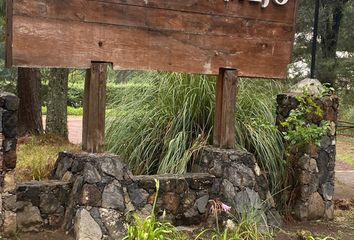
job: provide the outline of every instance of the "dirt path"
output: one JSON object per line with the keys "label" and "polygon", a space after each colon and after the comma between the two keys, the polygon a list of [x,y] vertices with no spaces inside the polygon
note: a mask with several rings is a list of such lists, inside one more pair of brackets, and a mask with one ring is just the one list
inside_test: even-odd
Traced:
{"label": "dirt path", "polygon": [[[82,116],[68,116],[68,123],[69,141],[72,143],[77,144],[81,144],[82,142]],[[43,126],[45,129],[46,118],[45,114],[43,117]]]}
{"label": "dirt path", "polygon": [[69,141],[75,144],[81,144],[82,142],[82,117],[80,116],[69,116],[68,119],[68,125],[69,137]]}

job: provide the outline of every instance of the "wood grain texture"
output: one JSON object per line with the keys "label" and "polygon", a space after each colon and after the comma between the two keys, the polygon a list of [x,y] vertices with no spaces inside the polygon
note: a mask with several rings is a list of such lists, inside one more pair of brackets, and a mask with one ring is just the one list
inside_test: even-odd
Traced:
{"label": "wood grain texture", "polygon": [[12,51],[7,60],[8,65],[35,67],[52,67],[89,68],[92,61],[112,62],[115,69],[161,70],[192,73],[217,74],[220,67],[239,69],[239,76],[275,78],[285,78],[292,48],[294,32],[294,18],[298,1],[290,1],[285,7],[272,4],[269,8],[261,9],[259,5],[251,4],[247,1],[233,1],[226,3],[220,0],[149,0],[147,4],[140,0],[13,0],[12,21],[13,38],[11,43]]}
{"label": "wood grain texture", "polygon": [[108,63],[92,63],[91,69],[87,70],[85,84],[84,104],[83,125],[83,141],[82,146],[84,151],[96,153],[103,152],[104,150],[105,117],[106,99],[106,89],[107,71]]}
{"label": "wood grain texture", "polygon": [[235,107],[236,103],[237,81],[237,70],[227,69],[220,69],[218,79],[216,85],[216,99],[215,118],[213,138],[213,145],[217,147],[224,148],[234,148],[236,139],[235,138]]}

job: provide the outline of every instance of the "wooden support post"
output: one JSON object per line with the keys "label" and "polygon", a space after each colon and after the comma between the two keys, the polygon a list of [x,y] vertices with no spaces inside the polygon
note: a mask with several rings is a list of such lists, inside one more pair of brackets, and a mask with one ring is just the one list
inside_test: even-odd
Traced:
{"label": "wooden support post", "polygon": [[84,101],[83,106],[83,126],[82,147],[84,151],[95,153],[103,152],[104,150],[105,117],[106,97],[106,91],[107,69],[108,63],[99,63],[93,62],[91,68],[87,70],[86,74],[85,85]]}
{"label": "wooden support post", "polygon": [[235,144],[235,106],[236,102],[237,80],[237,70],[233,69],[229,69],[221,68],[219,72],[219,76],[216,85],[216,101],[215,118],[214,131],[213,142],[214,146],[222,148],[234,148]]}

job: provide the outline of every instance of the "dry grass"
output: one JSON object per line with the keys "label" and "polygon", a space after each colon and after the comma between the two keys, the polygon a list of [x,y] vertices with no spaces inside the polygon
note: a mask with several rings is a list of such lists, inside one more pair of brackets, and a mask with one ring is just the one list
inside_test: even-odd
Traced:
{"label": "dry grass", "polygon": [[349,164],[354,165],[354,137],[337,136],[337,159],[341,161],[345,162]]}
{"label": "dry grass", "polygon": [[17,175],[18,181],[40,180],[47,179],[50,173],[57,158],[58,153],[61,151],[75,151],[79,150],[79,146],[70,143],[66,140],[57,136],[49,135],[43,135],[39,136],[26,137],[19,139],[19,142],[17,150]]}

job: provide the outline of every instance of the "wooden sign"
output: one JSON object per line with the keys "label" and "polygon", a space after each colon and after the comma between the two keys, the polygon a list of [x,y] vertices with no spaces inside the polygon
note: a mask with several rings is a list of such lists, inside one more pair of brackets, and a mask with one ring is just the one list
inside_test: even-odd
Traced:
{"label": "wooden sign", "polygon": [[295,17],[297,6],[297,0],[7,0],[7,66],[33,67],[90,68],[92,62],[109,62],[113,64],[114,69],[128,69],[157,70],[209,74],[218,74],[220,68],[236,68],[239,76],[274,78],[285,78],[293,44]]}

